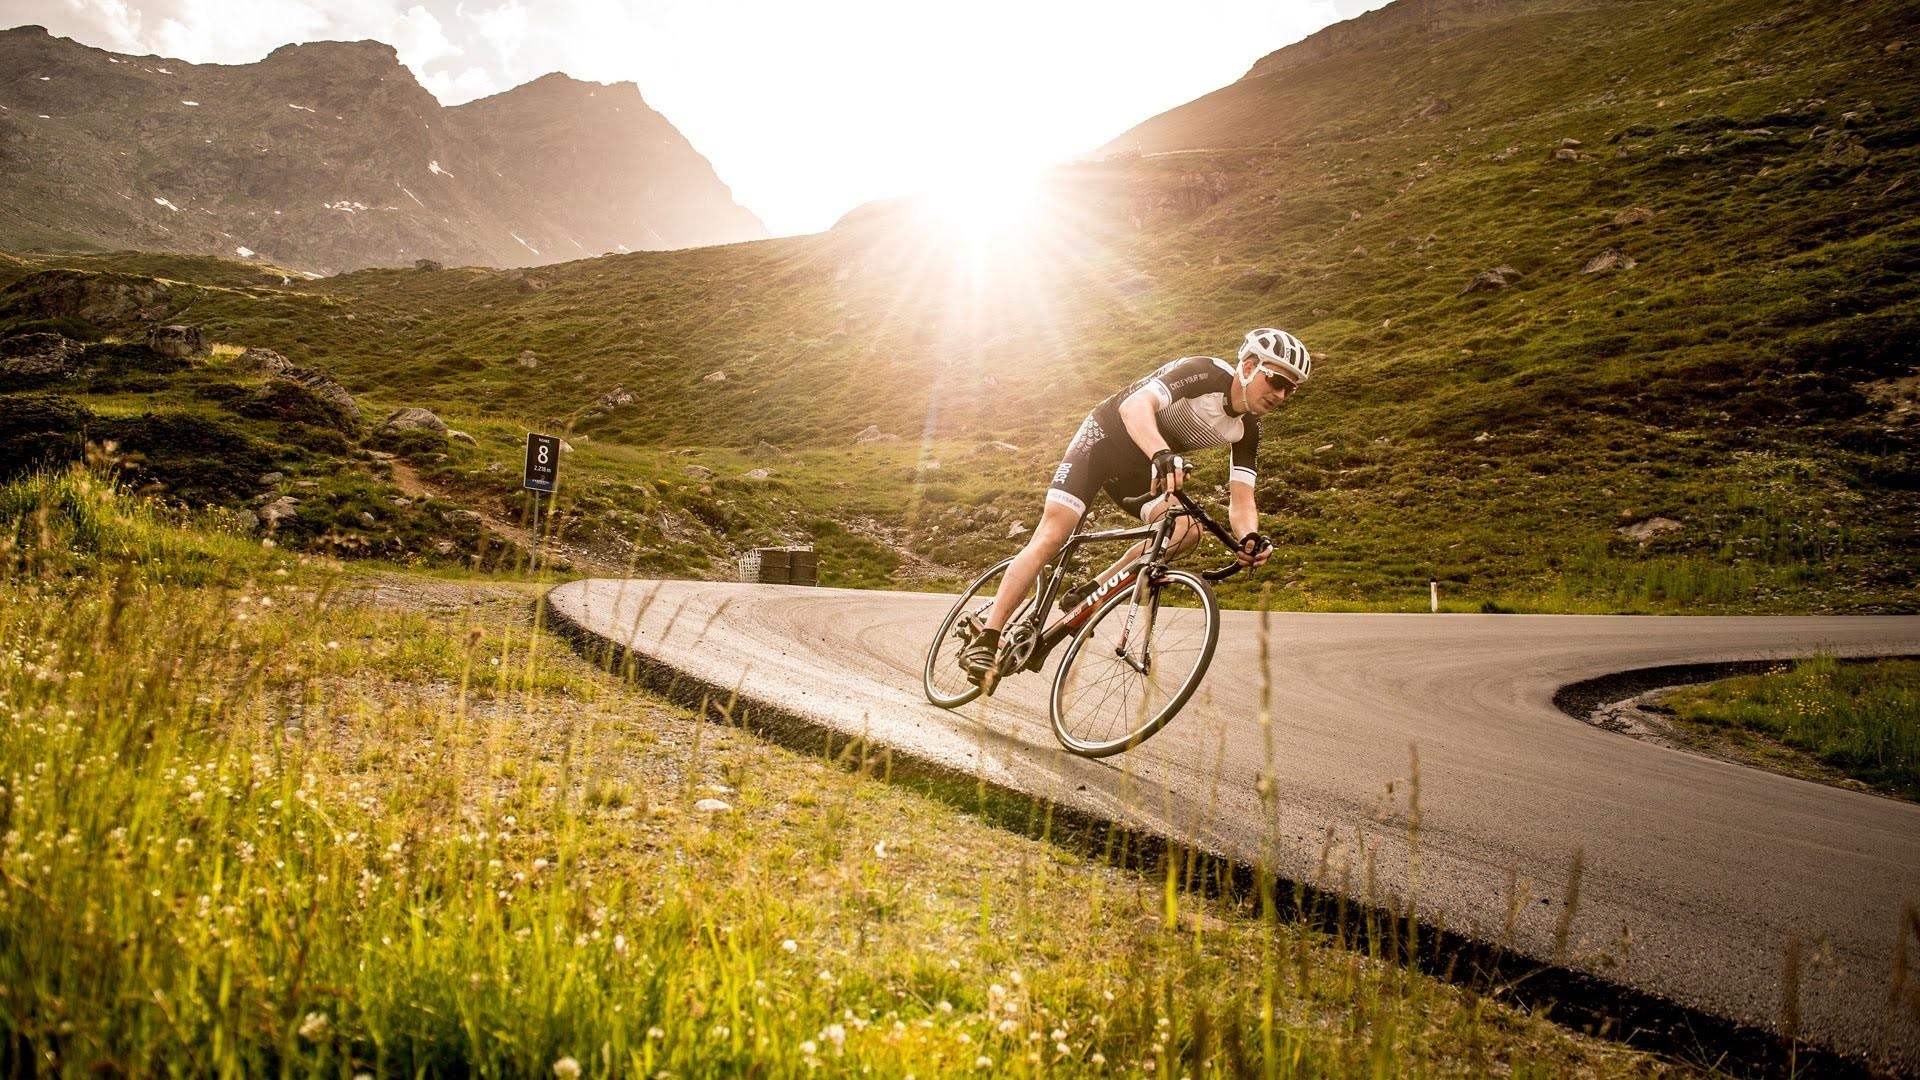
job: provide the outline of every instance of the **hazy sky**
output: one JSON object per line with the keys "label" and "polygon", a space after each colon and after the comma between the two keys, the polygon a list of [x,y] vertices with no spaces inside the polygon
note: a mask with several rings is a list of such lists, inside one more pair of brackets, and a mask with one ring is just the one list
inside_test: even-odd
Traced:
{"label": "hazy sky", "polygon": [[427,89],[449,106],[504,90],[555,70],[593,82],[629,81],[711,161],[738,201],[757,213],[776,235],[822,230],[855,205],[1005,168],[1033,169],[1100,145],[1134,124],[1238,79],[1261,56],[1329,24],[1382,5],[1386,0],[983,0],[938,4],[922,0],[64,0],[0,0],[0,28],[36,22],[58,35],[117,52],[161,55],[197,63],[251,63],[288,41],[371,38],[391,43]]}

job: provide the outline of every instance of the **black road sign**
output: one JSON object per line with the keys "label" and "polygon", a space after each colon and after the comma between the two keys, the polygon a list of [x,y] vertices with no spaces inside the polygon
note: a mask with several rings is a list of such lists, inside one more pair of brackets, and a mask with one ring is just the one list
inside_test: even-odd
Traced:
{"label": "black road sign", "polygon": [[550,494],[556,491],[561,442],[558,437],[529,433],[527,437],[525,467],[523,485],[526,489]]}

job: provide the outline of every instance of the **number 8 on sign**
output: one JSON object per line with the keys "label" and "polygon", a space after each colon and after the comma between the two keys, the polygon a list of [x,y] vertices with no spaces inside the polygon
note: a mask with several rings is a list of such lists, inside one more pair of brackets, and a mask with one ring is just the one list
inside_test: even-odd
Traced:
{"label": "number 8 on sign", "polygon": [[551,493],[557,489],[557,460],[561,445],[559,437],[530,433],[527,437],[525,469],[523,484],[525,488],[536,492]]}

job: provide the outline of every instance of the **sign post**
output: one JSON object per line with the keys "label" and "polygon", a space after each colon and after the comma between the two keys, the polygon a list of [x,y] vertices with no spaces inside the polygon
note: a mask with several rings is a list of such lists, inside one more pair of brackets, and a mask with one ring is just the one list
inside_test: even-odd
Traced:
{"label": "sign post", "polygon": [[543,493],[551,495],[557,490],[557,477],[562,441],[557,437],[529,432],[527,436],[523,488],[534,492],[533,523],[532,535],[535,549],[530,555],[537,562],[537,551],[540,535],[540,497]]}

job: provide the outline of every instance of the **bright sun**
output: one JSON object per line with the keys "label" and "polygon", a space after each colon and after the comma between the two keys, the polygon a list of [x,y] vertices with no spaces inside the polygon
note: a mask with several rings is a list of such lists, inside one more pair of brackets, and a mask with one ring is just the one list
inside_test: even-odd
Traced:
{"label": "bright sun", "polygon": [[949,174],[923,192],[921,199],[930,226],[954,239],[976,244],[988,244],[1027,232],[1035,223],[1040,200],[1040,173],[1036,170],[999,170],[982,169]]}

